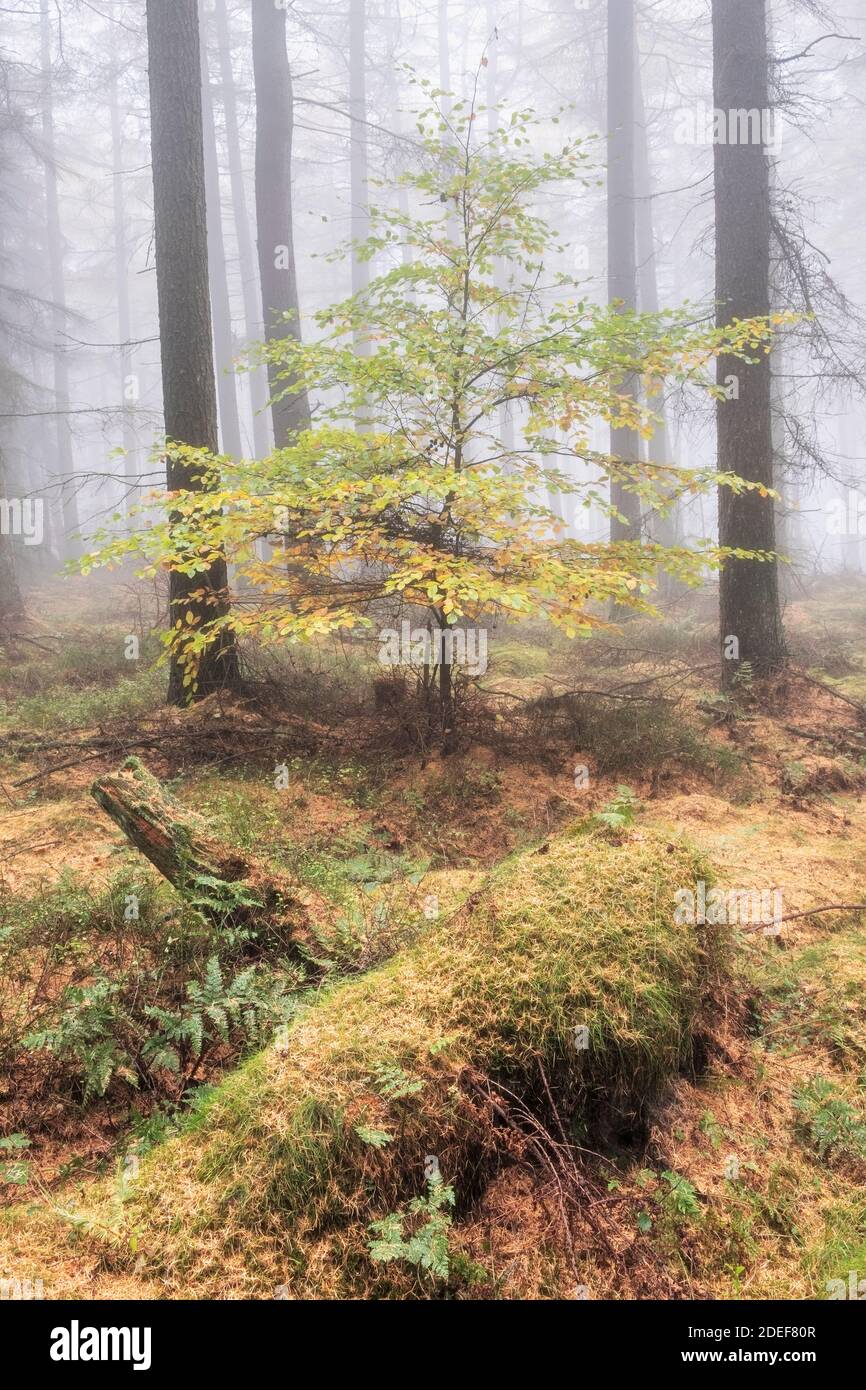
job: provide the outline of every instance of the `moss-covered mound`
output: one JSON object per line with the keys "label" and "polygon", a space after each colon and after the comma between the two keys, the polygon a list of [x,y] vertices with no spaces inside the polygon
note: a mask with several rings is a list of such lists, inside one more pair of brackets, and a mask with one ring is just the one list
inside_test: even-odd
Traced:
{"label": "moss-covered mound", "polygon": [[127,1210],[137,1260],[175,1296],[271,1296],[278,1285],[295,1297],[374,1296],[389,1291],[391,1274],[366,1256],[367,1225],[424,1190],[426,1161],[435,1154],[444,1180],[468,1201],[500,1160],[505,1133],[483,1096],[483,1077],[532,1102],[541,1093],[540,1063],[564,1114],[587,1117],[601,1105],[631,1117],[690,1056],[692,1030],[714,962],[697,929],[674,924],[674,891],[707,874],[690,849],[644,834],[623,844],[575,834],[504,864],[456,916],[432,925],[414,947],[362,978],[330,988],[292,1025],[282,1045],[257,1056],[223,1083],[192,1128],[147,1159]]}

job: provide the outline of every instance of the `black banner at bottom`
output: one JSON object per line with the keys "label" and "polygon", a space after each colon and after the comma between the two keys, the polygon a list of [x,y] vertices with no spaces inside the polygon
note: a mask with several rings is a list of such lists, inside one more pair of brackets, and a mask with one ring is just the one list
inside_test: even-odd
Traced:
{"label": "black banner at bottom", "polygon": [[[99,1379],[102,1373],[135,1375],[260,1373],[266,1365],[293,1365],[302,1347],[333,1374],[334,1356],[342,1347],[355,1368],[382,1366],[384,1356],[398,1355],[401,1342],[368,1341],[369,1335],[391,1337],[404,1331],[459,1335],[461,1371],[472,1358],[472,1346],[487,1371],[500,1360],[513,1371],[515,1357],[555,1355],[602,1357],[608,1374],[631,1370],[666,1374],[676,1368],[700,1376],[706,1369],[761,1366],[769,1376],[804,1367],[825,1376],[859,1361],[865,1322],[856,1298],[825,1302],[773,1303],[679,1303],[570,1301],[532,1303],[414,1303],[410,1310],[396,1303],[205,1302],[111,1303],[0,1301],[0,1328],[5,1362],[12,1352],[26,1367],[51,1380]],[[447,1366],[448,1342],[439,1345]],[[507,1311],[507,1323],[497,1321]]]}

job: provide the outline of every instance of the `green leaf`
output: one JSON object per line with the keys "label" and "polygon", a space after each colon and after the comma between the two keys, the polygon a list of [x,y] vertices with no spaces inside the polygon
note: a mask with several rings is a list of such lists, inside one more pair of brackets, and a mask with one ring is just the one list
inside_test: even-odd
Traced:
{"label": "green leaf", "polygon": [[395,1136],[388,1132],[360,1125],[356,1125],[354,1129],[363,1142],[378,1149],[384,1148],[387,1144],[393,1142]]}

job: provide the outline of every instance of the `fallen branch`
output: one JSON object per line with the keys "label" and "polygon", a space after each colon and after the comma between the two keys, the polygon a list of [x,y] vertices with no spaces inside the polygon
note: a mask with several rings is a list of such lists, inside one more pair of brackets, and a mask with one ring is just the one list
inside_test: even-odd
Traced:
{"label": "fallen branch", "polygon": [[864,736],[853,730],[809,730],[796,725],[786,724],[782,727],[795,736],[808,741],[827,743],[832,745],[837,749],[844,746],[856,752],[862,753],[866,750],[866,746],[862,741],[858,743],[856,739],[862,740]]}
{"label": "fallen branch", "polygon": [[529,705],[549,707],[563,706],[582,697],[612,700],[634,703],[675,705],[681,702],[662,695],[637,695],[622,693],[617,691],[587,688],[573,688],[555,695],[547,694],[528,698],[509,692],[481,687],[482,693],[499,695],[518,700]]}
{"label": "fallen branch", "polygon": [[295,880],[275,872],[251,856],[227,846],[211,836],[206,822],[171,795],[137,758],[128,758],[117,772],[98,778],[90,793],[131,842],[175,888],[192,897],[198,907],[219,926],[240,925],[276,932],[309,949],[318,947],[313,923],[323,912],[325,906]]}
{"label": "fallen branch", "polygon": [[224,742],[240,748],[245,738],[279,740],[284,745],[291,741],[297,747],[314,748],[323,742],[322,736],[300,737],[304,730],[291,726],[264,729],[218,722],[212,726],[183,726],[175,728],[158,728],[152,732],[129,737],[118,734],[101,734],[78,740],[55,740],[48,742],[10,734],[0,740],[0,748],[7,747],[18,756],[47,751],[71,751],[76,755],[40,770],[12,784],[13,788],[20,789],[62,771],[108,754],[119,756],[150,750],[160,750],[166,745]]}
{"label": "fallen branch", "polygon": [[783,916],[771,922],[750,927],[746,935],[759,931],[766,931],[767,928],[800,919],[833,911],[866,911],[866,902],[857,904],[832,904]]}
{"label": "fallen branch", "polygon": [[866,722],[866,707],[860,702],[846,695],[835,688],[801,671],[791,669],[788,674],[800,679],[833,696],[856,710],[862,722]]}

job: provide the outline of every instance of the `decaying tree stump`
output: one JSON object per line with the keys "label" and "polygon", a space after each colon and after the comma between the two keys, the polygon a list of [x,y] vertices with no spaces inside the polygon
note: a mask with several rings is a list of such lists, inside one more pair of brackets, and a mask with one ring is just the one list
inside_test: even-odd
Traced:
{"label": "decaying tree stump", "polygon": [[326,910],[322,901],[288,876],[281,875],[254,858],[219,842],[211,835],[206,821],[173,797],[136,757],[129,757],[117,771],[95,780],[90,790],[96,801],[124,833],[126,837],[178,890],[197,900],[200,909],[219,924],[247,925],[291,938],[295,945],[312,949],[317,944],[313,926]]}

